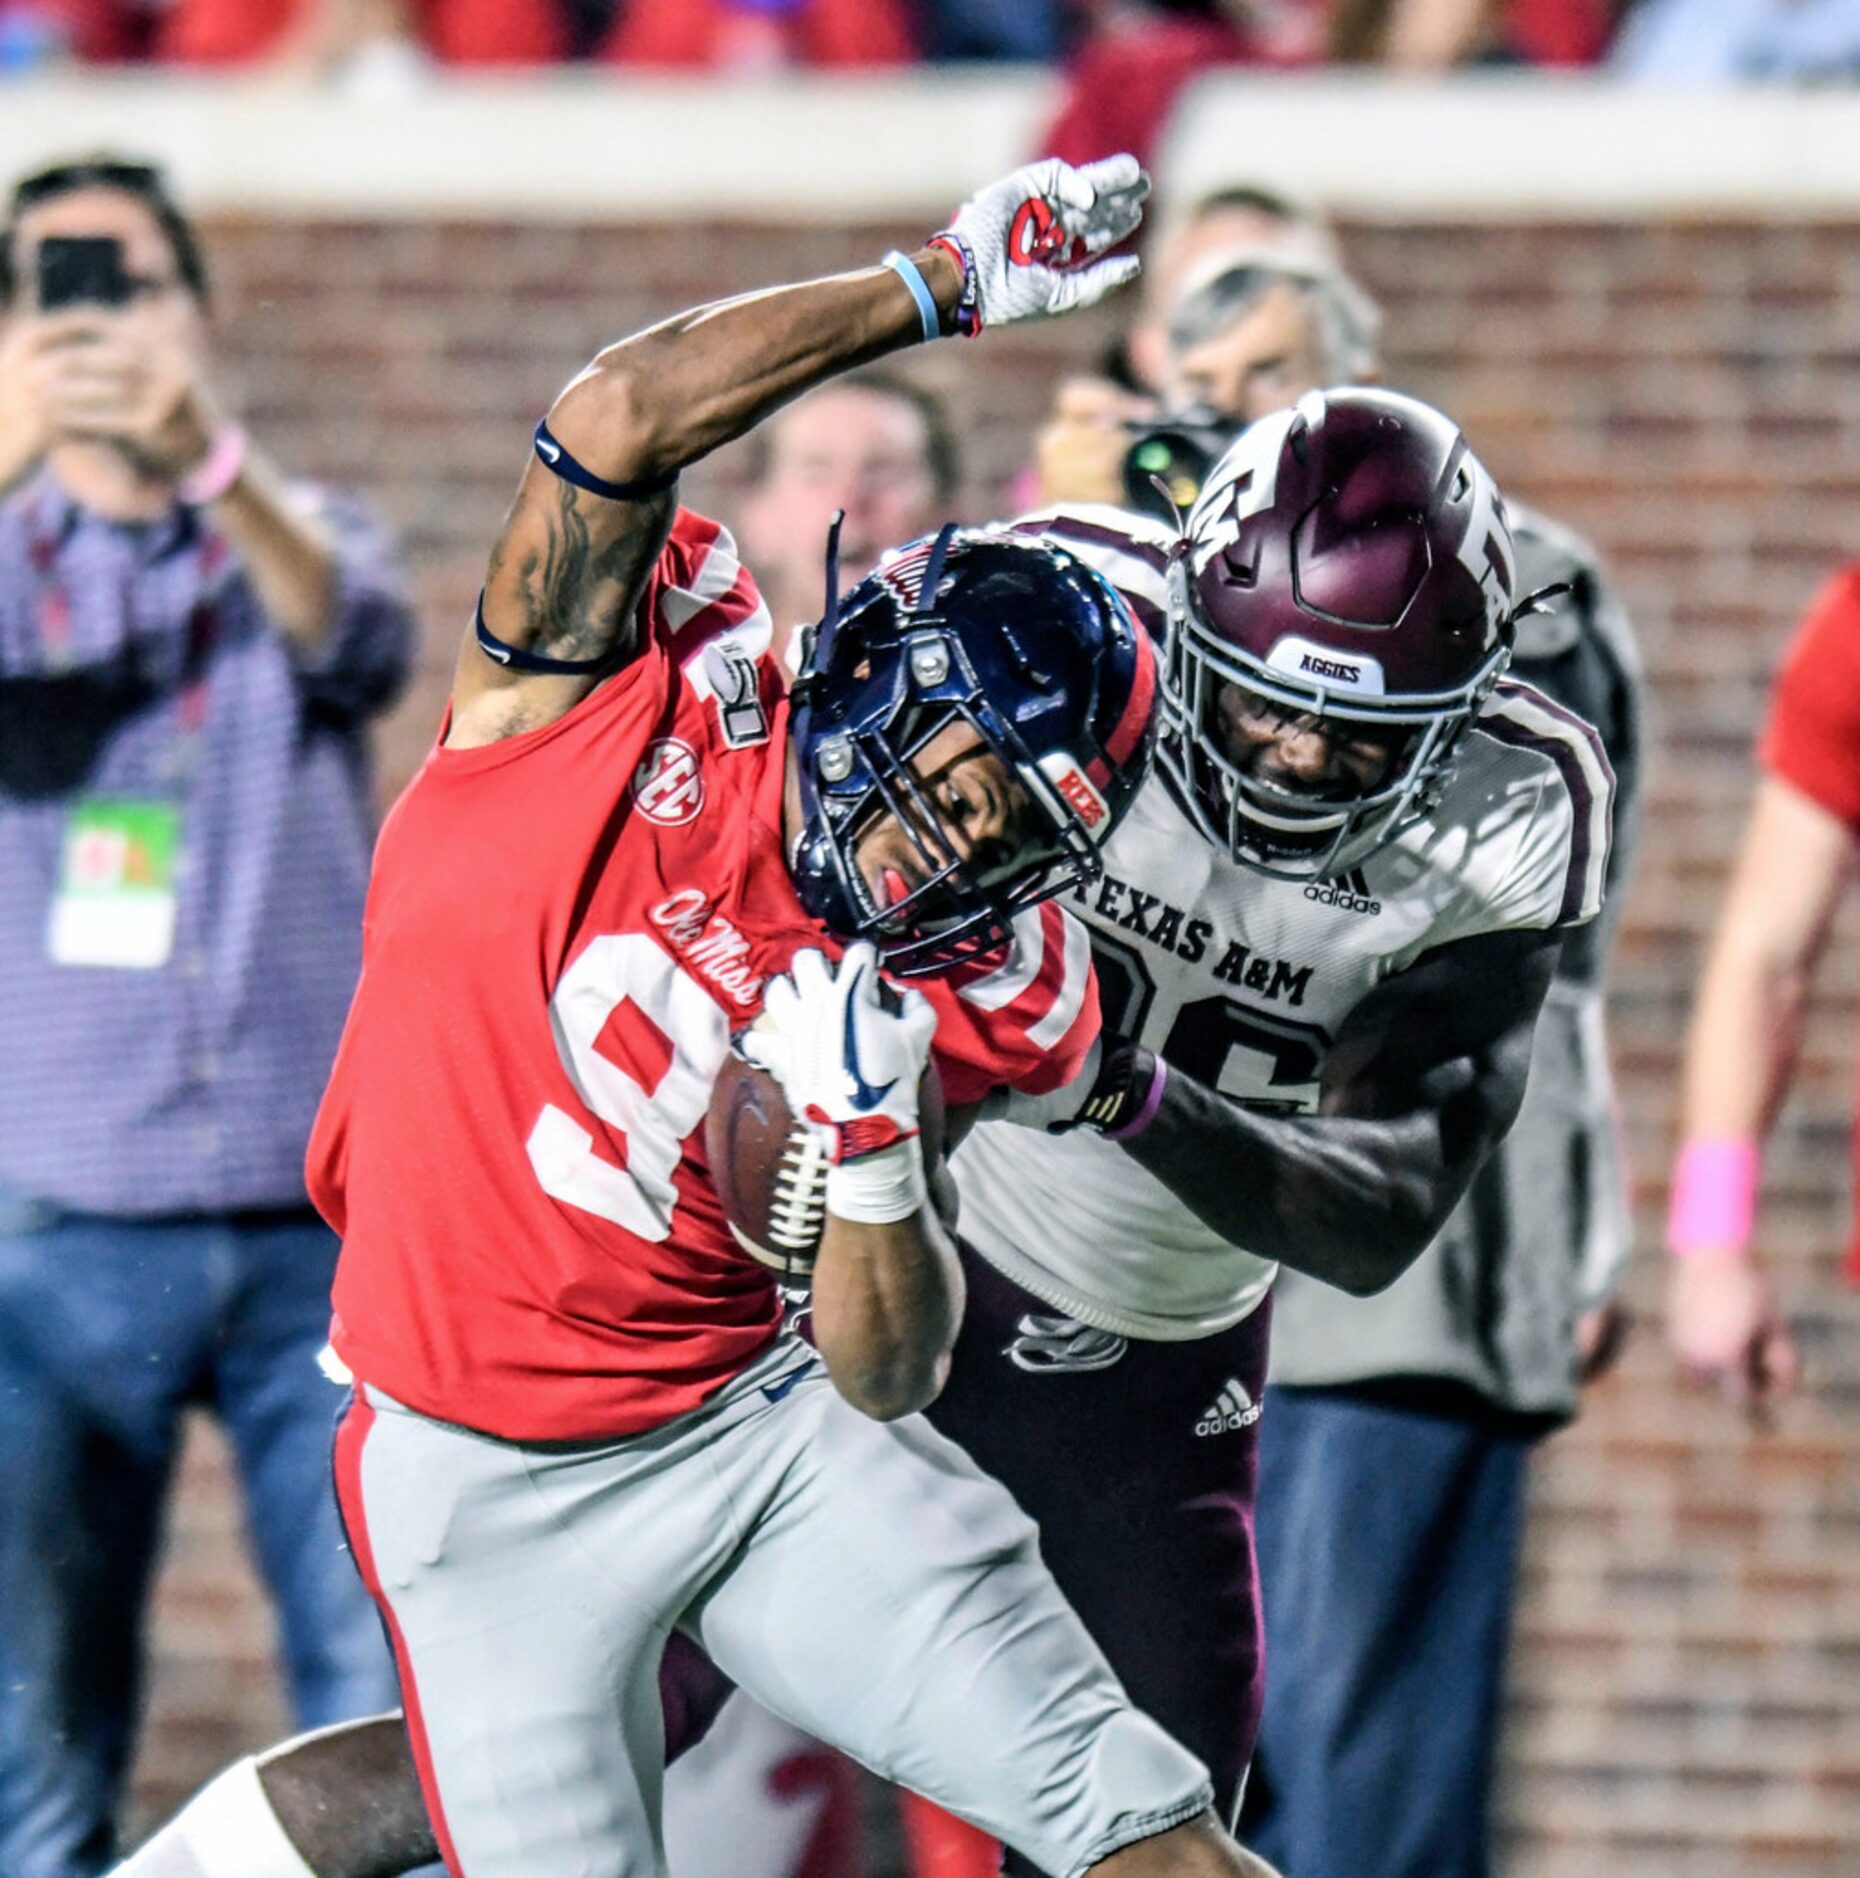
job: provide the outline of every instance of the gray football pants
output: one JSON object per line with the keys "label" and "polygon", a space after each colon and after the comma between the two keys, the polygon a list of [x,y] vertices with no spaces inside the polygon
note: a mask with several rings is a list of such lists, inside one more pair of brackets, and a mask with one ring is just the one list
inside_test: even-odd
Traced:
{"label": "gray football pants", "polygon": [[784,1338],[701,1410],[642,1436],[587,1445],[523,1446],[432,1421],[363,1386],[338,1438],[337,1479],[357,1560],[394,1637],[416,1759],[441,1845],[457,1878],[662,1878],[660,1653],[674,1627],[687,1632],[729,1677],[777,1714],[1008,1841],[1042,1870],[1071,1878],[1121,1847],[1197,1815],[1211,1800],[1206,1769],[1131,1704],[1039,1560],[1035,1528],[1006,1492],[920,1417],[880,1425],[847,1406],[806,1347]]}

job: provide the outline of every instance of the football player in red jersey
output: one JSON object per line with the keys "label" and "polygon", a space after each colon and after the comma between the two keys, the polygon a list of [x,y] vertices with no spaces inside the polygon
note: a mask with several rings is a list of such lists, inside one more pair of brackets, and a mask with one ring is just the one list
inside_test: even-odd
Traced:
{"label": "football player in red jersey", "polygon": [[[723,530],[675,507],[676,473],[812,383],[919,338],[1088,305],[1133,267],[1094,258],[1134,229],[1145,184],[1132,160],[1037,164],[978,194],[933,244],[879,268],[735,300],[666,323],[603,353],[554,403],[496,550],[439,743],[383,828],[367,912],[364,971],[311,1150],[312,1192],[345,1239],[332,1343],[357,1385],[337,1441],[336,1477],[357,1560],[397,1648],[411,1749],[433,1834],[450,1870],[477,1878],[657,1874],[664,1728],[657,1669],[675,1632],[775,1710],[1017,1843],[1041,1869],[1129,1878],[1231,1878],[1255,1869],[1211,1817],[1207,1771],[1133,1708],[1039,1562],[1034,1529],[1006,1493],[913,1415],[940,1388],[961,1312],[961,1268],[927,1198],[915,1104],[929,1058],[958,1106],[1006,1084],[1034,1095],[1076,1074],[1097,1029],[1082,934],[1041,900],[1087,875],[1141,777],[1155,675],[1147,640],[1112,587],[1063,550],[950,530],[887,561],[822,623],[791,700],[760,650],[768,622]],[[812,1299],[818,1356],[784,1332],[772,1277],[734,1244],[704,1164],[703,1115],[733,1033],[822,1132],[831,1160]],[[140,1874],[298,1874],[327,1850],[285,1830],[248,1762],[132,1864]]]}

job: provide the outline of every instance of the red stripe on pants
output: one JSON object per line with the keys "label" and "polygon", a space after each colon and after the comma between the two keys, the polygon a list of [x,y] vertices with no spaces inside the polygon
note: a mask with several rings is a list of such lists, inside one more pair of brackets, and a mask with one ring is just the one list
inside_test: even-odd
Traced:
{"label": "red stripe on pants", "polygon": [[334,1450],[334,1469],[339,1505],[353,1555],[364,1584],[382,1615],[396,1660],[407,1728],[426,1807],[444,1862],[452,1878],[464,1877],[440,1803],[423,1716],[410,1657],[397,1618],[380,1585],[368,1532],[361,1482],[362,1451],[376,1418],[359,1382],[349,1409],[338,1428]]}

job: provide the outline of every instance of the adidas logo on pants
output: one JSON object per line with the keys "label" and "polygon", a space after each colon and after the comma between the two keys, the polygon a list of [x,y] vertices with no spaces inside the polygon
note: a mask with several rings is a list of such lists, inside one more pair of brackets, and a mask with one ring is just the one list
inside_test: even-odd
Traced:
{"label": "adidas logo on pants", "polygon": [[1202,1437],[1241,1430],[1255,1423],[1260,1417],[1261,1409],[1241,1382],[1230,1378],[1223,1386],[1216,1401],[1203,1411],[1195,1426],[1195,1436]]}

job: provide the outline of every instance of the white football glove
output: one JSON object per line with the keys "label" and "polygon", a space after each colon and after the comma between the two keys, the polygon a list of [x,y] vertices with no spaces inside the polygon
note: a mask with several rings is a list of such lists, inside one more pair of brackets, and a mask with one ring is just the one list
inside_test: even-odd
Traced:
{"label": "white football glove", "polygon": [[920,991],[883,986],[875,947],[865,941],[850,947],[836,968],[817,948],[796,953],[788,973],[770,982],[758,1022],[737,1041],[742,1055],[778,1079],[794,1114],[819,1128],[828,1140],[832,1163],[826,1182],[826,1208],[843,1218],[872,1224],[905,1218],[924,1204],[925,1186],[919,1138],[918,1093],[936,1027],[935,1012]]}
{"label": "white football glove", "polygon": [[1025,166],[985,188],[961,206],[950,228],[932,240],[956,251],[965,268],[964,297],[958,311],[958,330],[972,333],[984,327],[1043,317],[1093,305],[1138,274],[1140,263],[1134,255],[1091,260],[1136,231],[1150,185],[1136,158],[1125,153],[1077,168],[1053,157]]}

